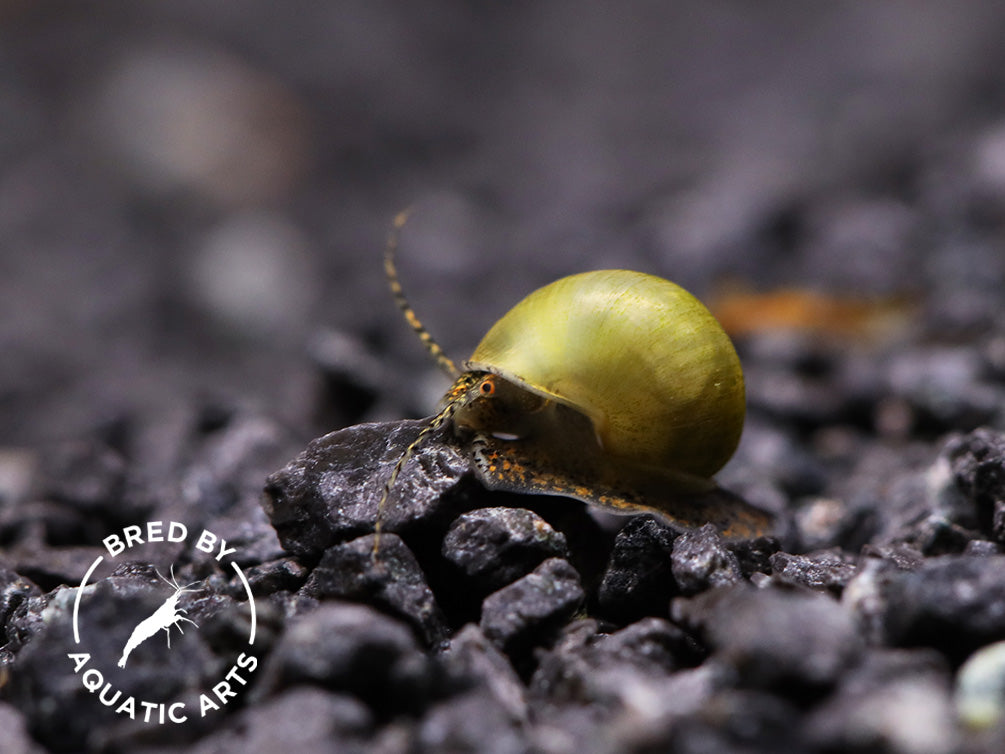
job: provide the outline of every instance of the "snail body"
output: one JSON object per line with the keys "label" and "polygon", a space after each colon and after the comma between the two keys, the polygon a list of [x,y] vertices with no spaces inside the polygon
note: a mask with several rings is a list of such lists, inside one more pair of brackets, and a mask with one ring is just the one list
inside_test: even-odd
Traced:
{"label": "snail body", "polygon": [[385,268],[399,306],[443,368],[456,378],[435,416],[399,460],[384,487],[377,519],[403,465],[427,436],[447,423],[469,454],[481,482],[489,489],[567,496],[619,513],[654,512],[673,524],[691,528],[711,522],[728,537],[741,538],[765,533],[771,523],[768,515],[718,487],[711,477],[730,459],[739,441],[746,411],[741,363],[727,334],[701,302],[678,285],[653,275],[625,270],[601,270],[568,276],[534,291],[494,324],[459,371],[423,328],[403,296],[392,259],[404,215],[399,215],[385,258]]}

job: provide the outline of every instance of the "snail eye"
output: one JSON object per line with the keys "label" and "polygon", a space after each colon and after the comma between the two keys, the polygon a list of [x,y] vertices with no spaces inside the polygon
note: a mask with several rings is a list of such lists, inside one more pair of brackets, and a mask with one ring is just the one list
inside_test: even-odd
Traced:
{"label": "snail eye", "polygon": [[486,379],[480,384],[479,389],[481,396],[488,397],[494,395],[496,389],[494,381],[490,379]]}

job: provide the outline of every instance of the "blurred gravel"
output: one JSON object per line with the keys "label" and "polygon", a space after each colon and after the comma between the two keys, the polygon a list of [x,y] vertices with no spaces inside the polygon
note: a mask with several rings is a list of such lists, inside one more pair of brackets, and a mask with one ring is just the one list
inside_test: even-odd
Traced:
{"label": "blurred gravel", "polygon": [[[186,1],[52,4],[0,0],[0,731],[8,752],[577,752],[996,754],[1005,750],[1005,53],[1005,8],[991,0],[733,4],[549,1],[527,4],[321,2],[210,4]],[[388,298],[379,259],[392,216],[413,205],[400,252],[401,279],[416,309],[451,356],[462,360],[493,321],[530,290],[569,272],[620,266],[666,275],[706,300],[731,328],[747,374],[748,420],[738,453],[717,478],[723,486],[780,516],[778,532],[752,542],[724,542],[711,527],[681,533],[650,516],[615,518],[566,500],[485,492],[450,433],[440,432],[405,467],[389,502],[376,561],[372,526],[385,477],[447,387]],[[226,676],[246,649],[251,612],[244,584],[226,559],[173,542],[144,542],[116,562],[102,540],[149,521],[172,522],[225,539],[255,598],[257,667]],[[76,599],[92,664],[127,695],[185,701],[191,717],[182,725],[131,720],[84,686],[70,659]],[[125,668],[115,666],[131,628],[163,604],[168,574],[194,590],[178,596],[188,622],[137,647]],[[199,716],[199,698],[225,676],[237,692],[221,711]],[[106,559],[83,591],[76,588],[99,555]]]}

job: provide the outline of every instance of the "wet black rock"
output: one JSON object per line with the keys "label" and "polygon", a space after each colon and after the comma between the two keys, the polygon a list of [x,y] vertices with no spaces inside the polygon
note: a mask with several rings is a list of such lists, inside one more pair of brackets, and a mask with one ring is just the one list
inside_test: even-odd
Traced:
{"label": "wet black rock", "polygon": [[42,594],[40,590],[35,584],[14,572],[5,568],[0,568],[0,646],[7,643],[5,625],[12,614],[24,601],[30,597],[38,598]]}
{"label": "wet black rock", "polygon": [[674,721],[674,725],[656,745],[651,741],[635,750],[646,751],[660,750],[688,753],[732,754],[736,752],[804,752],[811,751],[801,730],[791,722],[798,716],[798,704],[758,690],[728,688],[709,695],[698,708]]}
{"label": "wet black rock", "polygon": [[706,666],[679,671],[670,675],[642,672],[630,667],[619,669],[612,665],[595,679],[590,679],[589,698],[595,700],[591,704],[569,703],[551,703],[543,698],[534,706],[543,720],[549,722],[535,727],[534,738],[538,749],[551,750],[560,744],[565,751],[603,752],[677,751],[673,746],[674,735],[686,721],[695,719],[714,704],[716,692],[728,683],[727,676],[719,667]]}
{"label": "wet black rock", "polygon": [[862,511],[867,517],[867,544],[872,547],[906,543],[926,556],[962,552],[968,541],[979,538],[977,509],[974,501],[961,494],[954,481],[948,458],[930,445],[918,443],[905,447],[897,454],[889,447],[875,446],[859,460],[857,467],[840,484],[849,490],[850,509]]}
{"label": "wet black rock", "polygon": [[948,554],[959,554],[964,552],[977,535],[975,531],[958,525],[938,515],[932,515],[915,524],[909,541],[925,555],[932,557]]}
{"label": "wet black rock", "polygon": [[5,619],[4,631],[6,643],[5,649],[9,651],[17,651],[45,628],[43,614],[55,599],[58,610],[62,602],[70,599],[67,587],[62,587],[46,593],[29,595],[18,601]]}
{"label": "wet black rock", "polygon": [[524,754],[530,750],[527,738],[527,730],[495,697],[482,690],[477,690],[452,698],[432,707],[424,717],[416,733],[416,751],[434,754],[445,752],[480,754]]}
{"label": "wet black rock", "polygon": [[[861,550],[864,562],[868,564],[871,558],[894,571],[913,571],[920,567],[925,559],[923,553],[906,543],[892,543],[894,544],[868,545]],[[860,560],[859,576],[867,569],[861,567],[863,562]]]}
{"label": "wet black rock", "polygon": [[660,618],[648,617],[608,635],[596,648],[605,661],[631,664],[641,669],[651,671],[659,667],[663,671],[671,671],[696,665],[705,657],[704,653],[693,638],[668,621]]}
{"label": "wet black rock", "polygon": [[6,754],[42,754],[45,750],[30,736],[26,722],[22,714],[14,707],[0,701],[0,731],[3,731],[3,746]]}
{"label": "wet black rock", "polygon": [[422,651],[409,627],[366,606],[341,603],[323,603],[317,609],[291,619],[262,667],[251,698],[259,701],[292,687],[308,684],[351,695],[366,703],[374,717],[386,720],[403,711],[416,712],[424,706],[433,680],[433,661]]}
{"label": "wet black rock", "polygon": [[647,618],[612,634],[599,633],[594,619],[578,619],[568,625],[550,649],[538,651],[540,662],[530,681],[529,693],[536,720],[549,721],[536,727],[535,742],[546,751],[564,739],[564,749],[596,752],[664,750],[668,745],[670,733],[683,721],[701,712],[718,689],[729,683],[727,674],[708,663],[696,668],[681,668],[694,663],[694,646],[682,632],[663,619]]}
{"label": "wet black rock", "polygon": [[397,535],[385,532],[380,538],[379,552],[374,552],[374,535],[367,535],[329,548],[302,588],[303,595],[320,599],[332,597],[371,603],[407,621],[427,646],[436,647],[446,639],[448,631],[444,617],[419,565],[411,551]]}
{"label": "wet black rock", "polygon": [[[288,552],[307,558],[315,558],[333,544],[373,531],[383,485],[400,457],[427,423],[417,421],[405,421],[392,424],[364,424],[333,432],[311,442],[304,452],[267,480],[265,508],[283,546]],[[402,470],[382,515],[384,531],[412,529],[444,517],[458,491],[459,482],[471,470],[468,462],[459,451],[448,445],[432,442],[420,447]]]}
{"label": "wet black rock", "polygon": [[855,575],[846,584],[841,597],[842,603],[855,617],[864,640],[871,645],[881,645],[887,641],[886,621],[887,617],[887,588],[890,582],[918,568],[925,559],[920,552],[904,545],[898,546],[869,547],[864,550]]}
{"label": "wet black rock", "polygon": [[916,431],[937,435],[962,428],[971,429],[994,420],[1000,412],[1004,396],[1001,390],[986,381],[983,376],[983,366],[979,353],[970,346],[933,347],[929,345],[923,348],[905,348],[892,355],[887,371],[890,392],[906,401],[912,413],[912,420]]}
{"label": "wet black rock", "polygon": [[772,555],[770,560],[774,579],[782,583],[804,586],[815,590],[826,591],[839,595],[847,583],[857,572],[856,564],[838,550],[825,550],[806,555],[795,555],[781,552]]}
{"label": "wet black rock", "polygon": [[961,492],[975,505],[982,530],[992,535],[997,542],[1005,544],[1005,433],[983,428],[948,442],[944,452],[950,463],[955,483]]}
{"label": "wet black rock", "polygon": [[715,527],[710,524],[697,530],[686,532],[675,539],[673,545],[671,570],[675,581],[681,593],[685,595],[692,595],[713,587],[730,585],[740,582],[742,578],[739,562],[735,554],[725,546]]}
{"label": "wet black rock", "polygon": [[587,619],[570,624],[553,647],[543,654],[529,686],[533,698],[553,704],[609,704],[616,700],[624,706],[631,706],[630,695],[647,682],[659,684],[679,669],[696,665],[703,655],[692,639],[677,627],[660,618],[648,617],[610,634],[597,633],[597,622]]}
{"label": "wet black rock", "polygon": [[519,507],[533,510],[565,537],[569,552],[568,560],[580,575],[585,591],[595,592],[602,578],[615,536],[611,528],[624,524],[625,517],[603,513],[580,501],[568,498],[544,495],[526,495],[492,492],[479,494],[479,500],[491,501],[492,505]]}
{"label": "wet black rock", "polygon": [[551,633],[575,613],[585,597],[578,574],[567,561],[555,557],[545,561],[531,573],[490,595],[484,600],[480,625],[487,638],[508,653],[518,652],[526,648],[528,644],[545,642]]}
{"label": "wet black rock", "polygon": [[822,691],[833,685],[851,662],[857,660],[864,646],[850,612],[835,600],[822,594],[776,587],[757,589],[744,584],[705,592],[695,597],[674,599],[671,609],[672,619],[690,631],[714,653],[714,657],[737,669],[743,686],[775,689],[786,695]]}
{"label": "wet black rock", "polygon": [[467,624],[454,635],[447,650],[440,656],[445,672],[459,690],[468,690],[475,688],[482,689],[493,697],[497,703],[507,710],[512,719],[525,722],[529,719],[525,688],[508,659],[494,644],[487,639],[481,629],[475,624]]}
{"label": "wet black rock", "polygon": [[951,679],[947,663],[935,652],[871,649],[842,679],[834,694],[812,713],[806,722],[807,737],[816,746],[826,751],[859,752],[927,752],[942,754],[959,751],[959,738],[953,723],[955,714],[950,693]]}
{"label": "wet black rock", "polygon": [[100,517],[87,514],[69,505],[43,499],[25,501],[0,509],[0,539],[11,544],[2,555],[4,560],[13,563],[20,559],[29,561],[43,549],[78,545],[83,542],[96,541],[95,536],[105,524]]}
{"label": "wet black rock", "polygon": [[306,580],[309,574],[308,570],[294,558],[283,558],[247,568],[244,572],[254,595],[267,595],[282,591],[292,591],[298,589]]}
{"label": "wet black rock", "polygon": [[605,615],[624,623],[649,615],[665,615],[669,599],[677,590],[671,570],[671,557],[677,533],[650,515],[632,517],[618,533],[598,590],[598,605]]}
{"label": "wet black rock", "polygon": [[854,551],[861,548],[875,528],[876,512],[867,504],[852,506],[846,498],[813,498],[803,501],[792,517],[795,537],[794,548],[798,551],[813,551],[838,546]]}
{"label": "wet black rock", "polygon": [[459,516],[449,529],[443,541],[443,556],[463,574],[466,586],[483,595],[496,590],[529,573],[543,561],[551,557],[568,557],[568,548],[564,535],[556,531],[537,514],[525,509],[493,507],[475,510]]}
{"label": "wet black rock", "polygon": [[960,661],[973,651],[985,644],[1005,638],[1005,556],[946,556],[928,559],[913,572],[896,574],[886,586],[886,629],[888,641],[898,646],[926,646],[936,648],[955,661]]}
{"label": "wet black rock", "polygon": [[[884,544],[907,543],[923,555],[934,556],[965,553],[972,542],[993,537],[994,503],[987,500],[978,501],[979,495],[973,487],[974,474],[983,474],[996,465],[994,451],[988,457],[986,437],[995,435],[982,429],[969,435],[951,437],[934,457],[919,463],[915,471],[892,472],[884,482],[878,479],[872,481],[887,488],[871,502],[871,511],[876,530],[871,535],[870,548]],[[883,466],[892,460],[885,452]],[[960,474],[955,473],[954,468],[960,468]]]}
{"label": "wet black rock", "polygon": [[127,464],[121,453],[106,445],[90,441],[70,441],[49,449],[42,455],[43,463],[37,478],[38,496],[98,516],[104,516],[116,521],[132,512],[125,507],[123,498],[126,482]]}
{"label": "wet black rock", "polygon": [[[195,621],[200,635],[217,658],[235,658],[248,649],[248,641],[251,631],[252,612],[246,600],[246,594],[243,590],[238,594],[239,598],[210,589],[207,584],[207,589],[194,594],[190,602],[186,603],[187,615]],[[273,631],[269,623],[269,611],[255,609],[256,625],[256,651],[268,650]]]}
{"label": "wet black rock", "polygon": [[975,539],[968,541],[963,552],[964,555],[978,556],[982,557],[999,554],[1005,554],[1002,545],[992,541]]}
{"label": "wet black rock", "polygon": [[103,548],[86,546],[49,547],[36,542],[21,542],[0,557],[0,562],[24,576],[45,589],[52,589],[65,584],[79,583],[85,573],[95,559],[106,552]]}
{"label": "wet black rock", "polygon": [[278,752],[321,752],[330,750],[333,741],[338,741],[339,751],[362,754],[371,750],[369,741],[374,723],[374,716],[365,704],[352,696],[332,692],[311,686],[296,686],[247,710],[242,711],[221,730],[216,731],[188,749],[193,754],[218,754],[222,752],[246,752],[250,754],[274,754]]}
{"label": "wet black rock", "polygon": [[743,540],[729,543],[730,548],[736,557],[743,576],[749,578],[755,574],[770,574],[772,569],[770,559],[772,555],[780,550],[781,544],[777,538],[769,536],[748,540]]}

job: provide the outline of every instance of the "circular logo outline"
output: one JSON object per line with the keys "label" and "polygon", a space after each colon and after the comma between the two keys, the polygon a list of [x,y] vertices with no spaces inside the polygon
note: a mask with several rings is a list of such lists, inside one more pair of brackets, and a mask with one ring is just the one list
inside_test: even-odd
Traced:
{"label": "circular logo outline", "polygon": [[[81,672],[91,660],[90,653],[71,652],[67,655],[74,665],[74,674],[79,675],[85,689],[99,698],[101,704],[129,717],[147,723],[183,723],[187,721],[184,702],[138,702],[143,712],[137,711],[137,699],[131,695],[118,705],[121,692],[114,688],[99,669],[91,667]],[[158,609],[134,627],[117,665],[125,669],[129,654],[140,644],[163,629],[167,632],[170,649],[170,628],[187,621],[199,627],[177,607],[177,601],[185,591],[199,591],[180,584],[175,580],[172,562],[170,582],[155,568],[157,575],[174,590]],[[136,525],[123,527],[122,536],[114,534],[102,540],[111,560],[138,544],[167,541],[176,543],[188,541],[188,526],[179,522],[148,521],[145,525],[147,535],[144,539],[144,527]],[[245,687],[249,681],[237,671],[254,672],[258,665],[258,657],[250,652],[241,652],[223,680],[215,684],[210,692],[202,691],[199,696],[200,717],[205,717],[209,711],[218,710],[239,694],[232,688],[231,681]],[[226,556],[237,552],[237,548],[228,548],[226,541],[204,528],[193,547],[220,562]],[[75,648],[82,645],[79,622],[80,606],[84,591],[95,571],[106,558],[100,554],[85,572],[74,597],[72,616],[73,639]],[[248,645],[253,648],[257,633],[257,609],[250,584],[241,567],[235,561],[229,560],[247,595],[250,614]]]}

